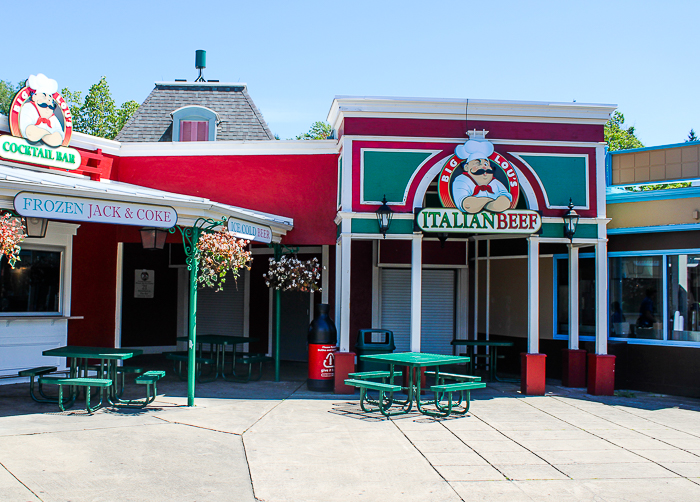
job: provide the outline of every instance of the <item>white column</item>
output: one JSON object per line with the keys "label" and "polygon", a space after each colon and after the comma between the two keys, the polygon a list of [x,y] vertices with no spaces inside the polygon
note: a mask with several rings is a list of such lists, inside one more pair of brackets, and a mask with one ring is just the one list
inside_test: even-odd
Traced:
{"label": "white column", "polygon": [[411,311],[410,348],[411,352],[420,352],[421,338],[422,292],[422,234],[414,236],[412,240],[411,277]]}
{"label": "white column", "polygon": [[[490,282],[491,274],[490,251],[490,238],[486,242],[486,252],[487,250],[486,259],[486,279],[485,312],[485,336],[486,340],[490,340]],[[486,352],[489,353],[489,347],[486,347]]]}
{"label": "white column", "polygon": [[336,274],[337,280],[340,279],[340,288],[339,301],[337,299],[336,306],[339,303],[340,315],[336,314],[336,318],[339,319],[339,339],[340,351],[349,351],[350,343],[350,328],[349,324],[350,314],[350,280],[351,238],[346,235],[341,235],[340,240],[340,258],[335,261],[341,263]]}
{"label": "white column", "polygon": [[595,246],[595,270],[596,292],[596,323],[595,346],[596,354],[601,355],[607,354],[608,329],[608,281],[607,258],[607,240],[601,238]]}
{"label": "white column", "polygon": [[321,302],[328,305],[329,297],[329,272],[328,268],[329,264],[329,245],[322,245],[322,264],[321,277],[322,285]]}
{"label": "white column", "polygon": [[528,353],[535,354],[539,352],[539,238],[531,237],[528,240],[528,296],[527,300],[528,304]]}
{"label": "white column", "polygon": [[569,310],[568,320],[569,330],[569,337],[568,348],[572,350],[579,350],[579,249],[570,243],[568,246],[568,256],[569,296],[568,304]]}
{"label": "white column", "polygon": [[372,241],[372,324],[372,328],[381,328],[380,309],[380,300],[381,296],[379,276],[380,271],[378,266],[379,240],[376,239]]}

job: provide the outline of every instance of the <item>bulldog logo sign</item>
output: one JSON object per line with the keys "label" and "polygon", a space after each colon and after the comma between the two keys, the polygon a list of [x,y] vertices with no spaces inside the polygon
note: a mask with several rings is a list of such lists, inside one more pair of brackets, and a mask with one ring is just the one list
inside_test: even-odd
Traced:
{"label": "bulldog logo sign", "polygon": [[58,92],[58,83],[42,74],[32,75],[27,79],[26,84],[14,97],[10,105],[9,114],[10,129],[12,136],[0,136],[0,156],[7,159],[66,169],[75,169],[80,166],[81,160],[78,151],[68,147],[71,138],[73,125],[70,110],[65,100]]}
{"label": "bulldog logo sign", "polygon": [[516,171],[509,161],[495,151],[493,144],[484,138],[471,139],[456,147],[455,152],[446,162],[440,173],[438,183],[438,193],[444,209],[423,209],[416,218],[417,225],[425,232],[496,233],[535,233],[541,228],[541,218],[538,212],[527,210],[515,210],[520,194],[520,185]]}

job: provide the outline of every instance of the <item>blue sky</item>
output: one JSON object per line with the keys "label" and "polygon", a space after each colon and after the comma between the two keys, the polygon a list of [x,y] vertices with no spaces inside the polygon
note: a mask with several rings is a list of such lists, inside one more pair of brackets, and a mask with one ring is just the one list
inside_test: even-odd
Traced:
{"label": "blue sky", "polygon": [[33,18],[36,12],[18,1],[2,7],[4,51],[1,78],[14,83],[40,71],[72,90],[86,91],[104,75],[118,104],[130,99],[142,103],[157,80],[195,79],[194,50],[207,50],[205,78],[246,82],[250,93],[272,129],[284,140],[306,131],[315,120],[325,120],[334,95],[390,96],[583,102],[617,104],[646,146],[683,142],[692,127],[700,135],[700,35],[700,1],[491,1],[478,3],[465,1],[362,1],[339,2],[283,1],[249,2],[210,0],[206,2],[143,1],[61,2],[41,11],[41,27]]}

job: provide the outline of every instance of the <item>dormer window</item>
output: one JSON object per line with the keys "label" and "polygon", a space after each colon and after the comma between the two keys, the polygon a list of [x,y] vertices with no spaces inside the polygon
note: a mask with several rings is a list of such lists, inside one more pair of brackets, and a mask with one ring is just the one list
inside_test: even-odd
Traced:
{"label": "dormer window", "polygon": [[200,106],[185,106],[171,113],[173,121],[173,132],[172,137],[173,141],[216,141],[216,127],[220,120],[217,113],[208,108]]}
{"label": "dormer window", "polygon": [[209,141],[209,121],[198,121],[182,120],[180,123],[180,128],[179,141]]}

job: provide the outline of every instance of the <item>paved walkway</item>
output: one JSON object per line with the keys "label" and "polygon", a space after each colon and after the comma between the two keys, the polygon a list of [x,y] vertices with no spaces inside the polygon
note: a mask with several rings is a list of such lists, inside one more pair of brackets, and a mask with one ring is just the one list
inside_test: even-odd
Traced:
{"label": "paved walkway", "polygon": [[496,384],[475,392],[471,414],[457,419],[433,420],[416,414],[390,420],[361,413],[356,396],[324,395],[307,391],[302,380],[257,382],[243,385],[220,382],[199,385],[197,407],[186,408],[186,384],[168,379],[158,386],[160,395],[153,405],[141,412],[104,409],[88,417],[78,404],[63,414],[55,406],[34,404],[27,396],[27,384],[0,386],[0,498],[3,502],[48,501],[344,501],[454,501],[467,500],[512,501],[569,500],[614,501],[700,500],[700,401],[638,393],[622,393],[618,397],[598,398],[551,384],[545,397],[522,397],[513,384]]}

